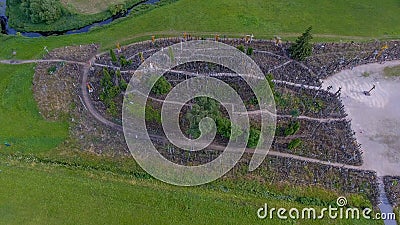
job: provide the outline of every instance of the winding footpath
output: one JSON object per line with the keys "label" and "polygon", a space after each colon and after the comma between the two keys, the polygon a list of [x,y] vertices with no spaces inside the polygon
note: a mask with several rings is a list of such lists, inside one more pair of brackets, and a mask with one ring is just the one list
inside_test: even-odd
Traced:
{"label": "winding footpath", "polygon": [[53,62],[62,62],[70,64],[87,65],[87,63],[78,61],[73,61],[57,59],[42,59],[40,60],[0,60],[1,65],[2,64],[15,65],[29,64],[36,63]]}

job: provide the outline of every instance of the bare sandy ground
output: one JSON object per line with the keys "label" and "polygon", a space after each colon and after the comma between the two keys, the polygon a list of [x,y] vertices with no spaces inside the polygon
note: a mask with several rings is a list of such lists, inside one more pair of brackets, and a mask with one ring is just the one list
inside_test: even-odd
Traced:
{"label": "bare sandy ground", "polygon": [[[332,86],[332,92],[336,92],[341,86],[342,90],[342,98],[347,112],[352,120],[352,127],[356,134],[356,138],[362,145],[364,163],[363,168],[377,171],[379,176],[388,175],[400,175],[400,78],[384,78],[383,71],[384,67],[400,65],[400,61],[393,61],[382,64],[370,64],[357,67],[352,70],[345,70],[324,80],[323,86],[326,90],[327,86]],[[363,92],[371,89],[373,85],[376,85],[376,90],[372,91],[370,96],[363,95]],[[361,74],[367,71],[371,75],[366,77]]]}

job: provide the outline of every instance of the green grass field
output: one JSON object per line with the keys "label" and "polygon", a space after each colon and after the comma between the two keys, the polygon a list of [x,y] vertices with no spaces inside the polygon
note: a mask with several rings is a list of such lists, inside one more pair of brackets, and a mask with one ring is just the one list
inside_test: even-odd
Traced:
{"label": "green grass field", "polygon": [[[189,188],[171,186],[151,179],[137,179],[124,177],[117,174],[100,172],[95,170],[84,170],[58,165],[16,161],[9,158],[2,158],[0,165],[0,182],[2,186],[0,190],[0,224],[264,224],[268,222],[274,224],[293,224],[291,220],[277,220],[269,221],[259,220],[256,215],[257,209],[267,203],[272,207],[298,208],[309,207],[298,203],[249,195],[240,195],[234,192],[218,191],[203,187]],[[383,224],[379,221],[352,221],[346,220],[338,221],[326,220],[299,220],[295,224]],[[314,208],[321,209],[320,205]]]}
{"label": "green grass field", "polygon": [[[57,146],[68,137],[68,124],[65,122],[50,122],[44,121],[38,110],[36,103],[33,97],[31,87],[34,70],[33,65],[15,66],[0,65],[0,122],[1,126],[0,133],[0,151],[5,151],[36,152],[47,151]],[[11,147],[5,147],[4,142],[11,144]]]}
{"label": "green grass field", "polygon": [[320,1],[313,0],[287,1],[281,1],[275,0],[271,1],[255,0],[250,1],[230,0],[208,0],[200,1],[181,0],[161,7],[150,6],[154,9],[149,12],[145,10],[138,15],[135,14],[117,21],[110,25],[85,34],[55,37],[29,39],[21,37],[1,37],[2,45],[0,52],[0,57],[4,58],[10,56],[13,48],[19,49],[18,58],[25,58],[37,57],[43,54],[43,46],[51,48],[67,45],[90,43],[94,42],[102,44],[103,49],[114,47],[117,42],[128,43],[139,40],[149,40],[154,33],[157,37],[182,35],[184,31],[211,37],[216,33],[235,37],[240,37],[246,34],[254,34],[256,38],[271,38],[275,35],[279,35],[284,39],[292,39],[311,25],[314,27],[315,41],[353,40],[360,41],[371,40],[376,38],[383,39],[400,38],[400,28],[397,23],[400,19],[399,9],[400,3],[395,0],[376,1],[372,0],[354,0],[350,1],[340,0],[334,2],[326,0]]}

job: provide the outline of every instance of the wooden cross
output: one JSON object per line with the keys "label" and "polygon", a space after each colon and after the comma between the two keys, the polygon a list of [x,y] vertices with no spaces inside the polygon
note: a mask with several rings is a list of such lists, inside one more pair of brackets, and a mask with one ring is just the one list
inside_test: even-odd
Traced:
{"label": "wooden cross", "polygon": [[374,85],[373,86],[369,91],[364,91],[364,94],[367,96],[371,96],[371,92],[377,87]]}

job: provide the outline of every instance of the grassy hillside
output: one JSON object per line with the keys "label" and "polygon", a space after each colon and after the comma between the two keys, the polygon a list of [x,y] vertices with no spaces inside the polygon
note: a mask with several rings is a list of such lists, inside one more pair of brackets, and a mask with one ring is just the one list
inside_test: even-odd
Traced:
{"label": "grassy hillside", "polygon": [[[235,192],[221,189],[213,190],[202,187],[188,188],[171,186],[151,179],[138,179],[126,177],[113,173],[106,173],[93,170],[84,170],[60,165],[24,162],[2,158],[0,165],[0,183],[2,187],[0,191],[0,218],[0,224],[141,224],[263,224],[267,222],[273,224],[293,224],[294,221],[273,219],[259,220],[256,215],[257,209],[267,203],[272,207],[283,207],[287,208],[296,207],[300,209],[307,206],[294,202],[257,196],[250,194],[242,195]],[[326,219],[322,220],[299,220],[295,224],[383,224],[379,221],[335,220]],[[216,183],[217,187],[223,183]],[[321,209],[320,205],[314,208]]]}
{"label": "grassy hillside", "polygon": [[149,40],[151,35],[162,36],[172,36],[181,35],[184,31],[211,37],[216,33],[231,36],[242,36],[246,34],[254,34],[256,38],[270,38],[277,34],[285,39],[295,37],[311,24],[314,28],[316,41],[321,40],[327,41],[338,40],[370,40],[376,38],[387,39],[400,37],[400,28],[398,24],[400,17],[399,11],[400,3],[396,0],[377,1],[373,0],[354,0],[348,1],[344,0],[332,1],[325,0],[319,1],[314,0],[284,1],[273,0],[269,1],[259,0],[242,1],[238,0],[206,0],[200,1],[180,0],[174,3],[153,9],[149,13],[145,10],[115,22],[111,25],[96,29],[89,33],[76,35],[31,39],[20,37],[4,37],[0,39],[3,45],[0,51],[0,58],[8,57],[11,53],[11,49],[16,48],[21,50],[17,57],[25,58],[36,57],[43,53],[43,45],[52,48],[65,45],[89,43],[101,43],[104,48],[114,47],[117,42],[128,43],[137,40]]}
{"label": "grassy hillside", "polygon": [[[15,66],[0,65],[0,122],[1,126],[0,131],[0,151],[42,152],[54,148],[62,142],[68,135],[68,124],[65,122],[51,122],[45,121],[39,113],[36,103],[33,97],[31,87],[34,70],[33,65]],[[6,147],[3,143],[10,143],[11,147]]]}

